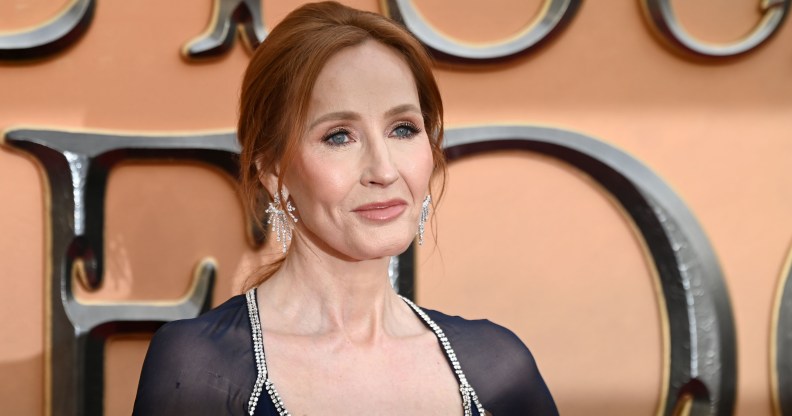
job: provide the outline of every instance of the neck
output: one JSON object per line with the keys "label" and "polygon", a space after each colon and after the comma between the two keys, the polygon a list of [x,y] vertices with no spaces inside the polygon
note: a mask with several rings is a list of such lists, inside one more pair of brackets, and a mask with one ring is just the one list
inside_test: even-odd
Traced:
{"label": "neck", "polygon": [[308,248],[302,239],[294,239],[289,255],[280,270],[260,286],[259,297],[262,318],[269,330],[300,335],[339,335],[349,342],[358,343],[368,343],[377,341],[384,335],[392,335],[404,328],[405,306],[392,289],[388,276],[389,257],[358,261],[343,259],[313,247]]}

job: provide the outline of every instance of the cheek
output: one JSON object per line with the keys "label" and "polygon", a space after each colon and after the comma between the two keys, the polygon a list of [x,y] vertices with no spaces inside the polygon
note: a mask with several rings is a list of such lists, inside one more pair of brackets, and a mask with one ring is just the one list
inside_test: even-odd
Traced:
{"label": "cheek", "polygon": [[331,210],[343,200],[348,191],[350,182],[349,169],[344,169],[335,161],[331,158],[324,157],[312,157],[308,156],[300,158],[295,165],[294,173],[289,178],[289,187],[298,210],[305,212],[311,212],[315,214],[319,211],[326,211]]}
{"label": "cheek", "polygon": [[417,148],[410,151],[403,155],[404,161],[402,174],[414,194],[414,198],[418,199],[422,199],[428,191],[428,186],[434,167],[434,161],[429,143],[426,141]]}

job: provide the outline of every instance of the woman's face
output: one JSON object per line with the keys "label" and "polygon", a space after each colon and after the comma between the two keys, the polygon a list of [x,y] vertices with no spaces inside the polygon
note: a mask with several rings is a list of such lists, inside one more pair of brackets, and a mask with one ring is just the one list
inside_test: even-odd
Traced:
{"label": "woman's face", "polygon": [[378,42],[367,41],[359,45],[343,49],[329,59],[317,78],[309,105],[304,136],[294,163],[283,181],[297,209],[299,233],[315,245],[332,254],[350,260],[363,260],[399,254],[406,249],[415,236],[422,202],[428,192],[428,185],[433,168],[432,152],[424,125],[417,91],[411,71],[400,55]]}

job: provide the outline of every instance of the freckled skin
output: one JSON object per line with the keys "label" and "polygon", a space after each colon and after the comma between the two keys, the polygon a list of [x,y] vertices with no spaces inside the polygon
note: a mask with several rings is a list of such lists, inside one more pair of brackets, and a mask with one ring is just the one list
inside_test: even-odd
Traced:
{"label": "freckled skin", "polygon": [[[312,93],[307,119],[307,131],[292,169],[287,174],[284,181],[300,217],[299,232],[316,246],[349,260],[363,260],[400,254],[408,246],[415,236],[422,201],[427,194],[433,163],[430,145],[421,114],[419,99],[411,71],[401,57],[379,42],[368,41],[360,45],[344,49],[332,57],[320,73]],[[406,204],[406,209],[397,219],[385,222],[369,222],[352,210],[364,204],[401,198]],[[343,111],[343,116],[325,118]]]}

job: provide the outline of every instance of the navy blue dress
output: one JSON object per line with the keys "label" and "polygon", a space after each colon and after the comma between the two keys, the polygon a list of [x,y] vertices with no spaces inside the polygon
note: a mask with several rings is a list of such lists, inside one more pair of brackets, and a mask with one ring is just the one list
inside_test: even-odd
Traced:
{"label": "navy blue dress", "polygon": [[[196,318],[168,323],[159,329],[152,339],[142,370],[133,414],[141,416],[172,415],[247,415],[248,404],[257,375],[250,324],[245,296],[239,294],[212,310]],[[514,333],[487,320],[468,320],[427,309],[423,309],[443,330],[451,343],[462,369],[487,412],[495,416],[514,415],[558,415],[556,406],[529,350]],[[276,410],[265,390],[259,398],[254,415],[278,416]]]}

